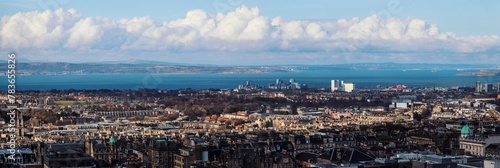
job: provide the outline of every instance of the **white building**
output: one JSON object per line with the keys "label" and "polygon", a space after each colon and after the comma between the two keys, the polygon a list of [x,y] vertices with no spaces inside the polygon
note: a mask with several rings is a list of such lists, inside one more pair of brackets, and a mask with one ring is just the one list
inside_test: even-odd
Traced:
{"label": "white building", "polygon": [[338,80],[331,80],[331,90],[332,92],[337,91],[343,91],[344,89],[343,90],[344,81]]}
{"label": "white building", "polygon": [[344,83],[343,87],[345,92],[351,92],[355,90],[355,86],[353,82],[348,82]]}
{"label": "white building", "polygon": [[340,91],[351,92],[355,90],[355,86],[353,82],[346,82],[339,80],[331,80],[331,90],[332,92],[336,91]]}
{"label": "white building", "polygon": [[490,159],[484,161],[484,168],[500,168],[500,160],[495,159],[493,160],[488,160]]}
{"label": "white building", "polygon": [[460,149],[464,149],[466,153],[469,153],[476,156],[486,156],[485,151],[487,146],[493,143],[500,143],[500,137],[499,135],[479,136],[471,136],[472,132],[468,125],[466,125],[462,128],[461,132],[461,136],[459,144],[460,144]]}

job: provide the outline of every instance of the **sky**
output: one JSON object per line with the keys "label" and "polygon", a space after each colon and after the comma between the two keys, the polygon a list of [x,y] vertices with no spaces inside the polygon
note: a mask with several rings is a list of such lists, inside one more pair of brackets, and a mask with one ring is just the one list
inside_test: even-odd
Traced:
{"label": "sky", "polygon": [[0,51],[16,52],[18,57],[35,61],[62,62],[88,62],[142,60],[152,60],[181,63],[230,65],[325,64],[375,62],[425,63],[468,63],[479,64],[500,62],[500,1],[446,0],[441,1],[421,0],[363,0],[355,1],[333,0],[301,1],[279,0],[236,0],[172,1],[146,0],[141,2],[112,0],[104,1],[90,0],[86,1],[66,0],[5,0],[0,3]]}

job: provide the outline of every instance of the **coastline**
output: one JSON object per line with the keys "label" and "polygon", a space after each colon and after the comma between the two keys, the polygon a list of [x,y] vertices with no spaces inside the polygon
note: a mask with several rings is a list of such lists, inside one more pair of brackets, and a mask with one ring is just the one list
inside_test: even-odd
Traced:
{"label": "coastline", "polygon": [[485,70],[481,70],[477,72],[464,72],[456,74],[458,76],[500,76],[500,72],[490,71]]}

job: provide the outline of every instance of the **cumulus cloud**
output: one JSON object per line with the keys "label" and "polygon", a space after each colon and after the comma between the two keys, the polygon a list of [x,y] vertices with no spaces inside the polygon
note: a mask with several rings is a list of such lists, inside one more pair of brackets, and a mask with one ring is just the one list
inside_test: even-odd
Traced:
{"label": "cumulus cloud", "polygon": [[233,11],[226,13],[210,14],[202,10],[190,10],[184,18],[170,21],[156,21],[149,17],[139,17],[127,19],[116,20],[100,17],[83,17],[76,9],[36,12],[22,12],[12,15],[3,17],[0,23],[0,47],[4,49],[12,48],[56,51],[61,50],[126,50],[179,51],[285,51],[294,52],[298,51],[341,52],[367,52],[371,51],[384,52],[429,52],[452,53],[469,53],[497,51],[500,45],[500,41],[498,35],[482,36],[468,36],[460,37],[451,32],[441,32],[438,26],[417,18],[399,19],[395,18],[385,19],[375,16],[369,16],[365,18],[352,18],[324,21],[296,20],[287,20],[281,17],[271,18],[262,15],[257,7],[250,8],[242,6]]}

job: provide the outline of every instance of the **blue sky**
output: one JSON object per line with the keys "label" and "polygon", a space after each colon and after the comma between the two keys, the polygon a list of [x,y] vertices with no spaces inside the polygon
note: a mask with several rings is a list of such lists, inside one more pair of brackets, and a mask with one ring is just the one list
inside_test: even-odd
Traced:
{"label": "blue sky", "polygon": [[16,1],[0,1],[1,27],[0,47],[4,50],[13,50],[32,60],[42,60],[80,62],[91,60],[102,61],[136,59],[143,59],[192,63],[237,64],[266,64],[303,63],[320,64],[362,62],[389,62],[487,63],[500,60],[500,39],[500,1],[447,0],[443,1],[420,0],[350,1],[323,0],[312,1],[220,0],[194,1],[121,1],[115,0],[101,1],[50,0],[34,2],[26,0]]}

